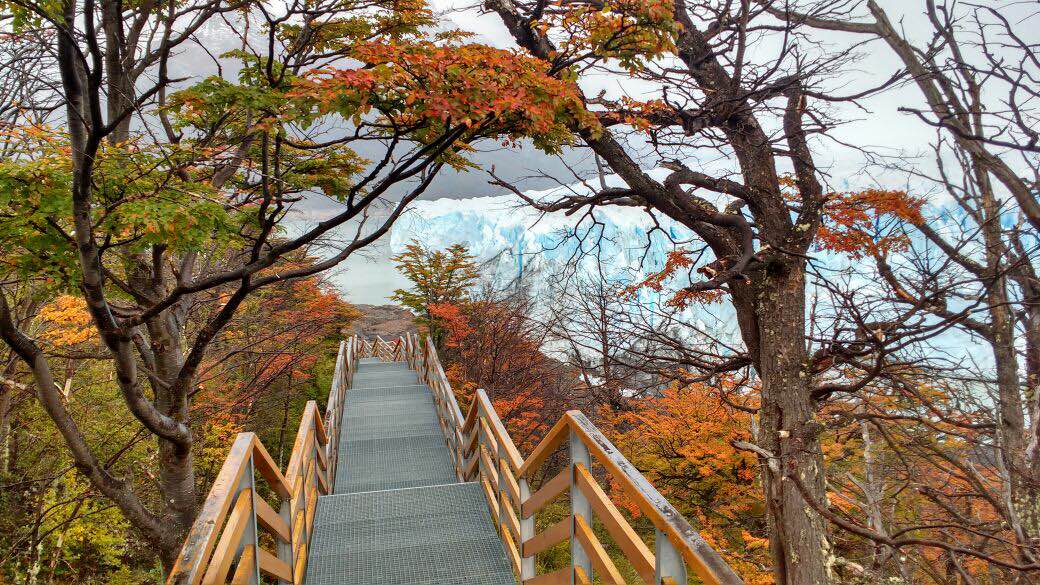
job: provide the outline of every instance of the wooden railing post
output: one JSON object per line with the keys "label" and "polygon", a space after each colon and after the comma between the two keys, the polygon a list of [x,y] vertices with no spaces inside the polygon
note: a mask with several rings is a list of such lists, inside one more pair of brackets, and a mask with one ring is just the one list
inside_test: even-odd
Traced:
{"label": "wooden railing post", "polygon": [[571,568],[570,583],[573,585],[577,582],[575,576],[575,571],[579,568],[583,570],[588,580],[592,583],[593,575],[591,559],[581,545],[576,534],[578,517],[580,516],[591,525],[592,511],[591,504],[577,485],[577,464],[583,464],[591,470],[591,457],[589,451],[578,434],[570,429],[569,436],[570,470],[571,482],[570,494],[571,498],[570,546],[571,550]]}
{"label": "wooden railing post", "polygon": [[[665,533],[655,527],[655,584],[660,585],[680,585],[688,582],[685,564],[680,553],[670,541]],[[666,579],[671,580],[666,583]]]}
{"label": "wooden railing post", "polygon": [[430,373],[431,363],[431,357],[433,349],[431,338],[427,336],[425,346],[425,350],[423,353],[423,360],[422,369],[424,378],[432,382]]}

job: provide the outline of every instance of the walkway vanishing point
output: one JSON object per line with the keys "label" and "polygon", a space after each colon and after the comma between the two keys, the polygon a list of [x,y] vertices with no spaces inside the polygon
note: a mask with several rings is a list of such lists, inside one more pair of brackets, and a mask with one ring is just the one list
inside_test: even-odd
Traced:
{"label": "walkway vanishing point", "polygon": [[[392,343],[351,338],[341,344],[328,402],[323,416],[314,400],[306,405],[290,459],[284,474],[252,432],[238,434],[166,583],[170,584],[443,585],[526,585],[627,583],[606,546],[620,553],[626,573],[635,573],[635,582],[659,585],[695,583],[742,585],[742,581],[692,527],[580,411],[568,411],[524,460],[485,393],[477,389],[468,413],[463,417],[432,344],[410,335]],[[655,535],[648,544],[634,530],[596,479],[609,477],[655,526]],[[539,554],[561,543],[569,543],[570,565],[548,572],[538,565]],[[546,526],[535,522],[548,503],[569,502],[570,514]]]}

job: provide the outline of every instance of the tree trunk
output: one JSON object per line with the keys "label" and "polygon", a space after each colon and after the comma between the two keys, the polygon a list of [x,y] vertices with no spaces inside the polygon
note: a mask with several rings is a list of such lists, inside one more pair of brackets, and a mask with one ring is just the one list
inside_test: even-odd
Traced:
{"label": "tree trunk", "polygon": [[0,476],[6,475],[9,469],[10,455],[11,415],[13,408],[13,392],[11,385],[10,375],[14,370],[15,361],[11,359],[1,375],[3,379],[0,382]]}
{"label": "tree trunk", "polygon": [[826,502],[826,494],[823,459],[810,391],[812,380],[807,371],[808,355],[805,345],[805,283],[804,266],[800,260],[772,264],[757,286],[756,315],[761,356],[757,367],[762,386],[758,445],[776,456],[775,465],[764,465],[763,472],[771,547],[777,585],[816,585],[828,582],[827,560],[830,549],[825,522],[804,499],[800,490],[788,476],[795,475],[817,504]]}
{"label": "tree trunk", "polygon": [[[164,567],[170,569],[196,516],[195,472],[193,455],[190,445],[181,445],[158,437],[160,486],[164,499],[164,504],[161,514],[165,528],[160,553]],[[167,311],[160,315],[155,324],[149,326],[149,334],[161,378],[169,383],[166,388],[156,387],[156,405],[160,412],[180,422],[188,422],[189,402],[185,396],[174,395],[170,388],[175,388],[183,363],[183,354],[180,340],[182,332],[176,319]]]}
{"label": "tree trunk", "polygon": [[169,442],[160,440],[159,458],[161,490],[166,504],[161,514],[164,526],[164,530],[159,543],[161,560],[165,571],[171,569],[183,544],[184,540],[194,521],[195,515],[195,481],[193,456],[190,449],[183,450]]}
{"label": "tree trunk", "polygon": [[1036,475],[1027,455],[1026,410],[1021,390],[1020,369],[1016,346],[1015,318],[1009,298],[1005,259],[1008,251],[1000,223],[1001,205],[994,193],[985,163],[978,156],[971,156],[972,168],[978,188],[983,221],[980,228],[985,246],[987,296],[986,301],[990,318],[990,323],[988,340],[993,351],[996,374],[999,416],[997,425],[1000,453],[1009,486],[1008,520],[1021,543],[1029,548],[1038,534],[1037,492],[1034,480]]}

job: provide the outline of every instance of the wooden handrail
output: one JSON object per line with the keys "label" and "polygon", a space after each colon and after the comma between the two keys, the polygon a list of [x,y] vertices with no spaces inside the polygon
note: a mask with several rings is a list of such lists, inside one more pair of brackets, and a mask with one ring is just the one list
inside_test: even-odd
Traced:
{"label": "wooden handrail", "polygon": [[[256,435],[249,432],[238,433],[166,582],[180,585],[225,584],[230,574],[232,583],[259,583],[262,574],[280,583],[303,583],[317,497],[328,493],[334,480],[344,395],[352,377],[363,340],[352,338],[340,344],[324,420],[315,401],[307,402],[284,476]],[[278,503],[274,505],[262,498],[256,482],[257,474],[264,479]],[[269,534],[277,550],[273,552],[262,547],[261,533]]]}
{"label": "wooden handrail", "polygon": [[[554,425],[525,460],[515,446],[486,392],[478,388],[464,418],[430,339],[408,334],[397,344],[398,358],[408,362],[433,392],[447,443],[452,452],[460,480],[478,482],[483,488],[491,514],[519,578],[524,585],[548,583],[591,583],[593,573],[606,583],[622,583],[621,576],[591,528],[594,517],[599,520],[644,582],[665,585],[686,583],[688,568],[705,583],[716,585],[743,585],[743,581],[675,508],[653,486],[584,414],[576,410],[569,411]],[[609,498],[590,471],[594,458],[655,525],[654,551],[647,546]],[[571,567],[555,573],[536,575],[535,554],[567,540],[571,546]],[[570,492],[571,514],[559,523],[536,534],[535,513],[566,492]],[[571,458],[567,467],[532,494],[528,484],[546,461],[566,443]],[[370,351],[377,352],[378,339]]]}
{"label": "wooden handrail", "polygon": [[475,403],[467,415],[462,430],[463,435],[470,433],[477,420],[481,419],[486,421],[494,438],[495,442],[503,445],[507,461],[514,473],[520,470],[523,465],[524,461],[504,425],[501,421],[484,389],[477,389],[474,396]]}

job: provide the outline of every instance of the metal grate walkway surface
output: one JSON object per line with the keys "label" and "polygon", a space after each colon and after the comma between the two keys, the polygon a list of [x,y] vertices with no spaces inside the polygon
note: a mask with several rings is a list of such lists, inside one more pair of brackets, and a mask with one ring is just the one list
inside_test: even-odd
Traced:
{"label": "metal grate walkway surface", "polygon": [[305,585],[464,585],[513,585],[517,584],[478,483],[457,483],[450,455],[441,430],[430,391],[404,363],[362,359],[345,398],[338,465],[333,494],[318,499]]}

